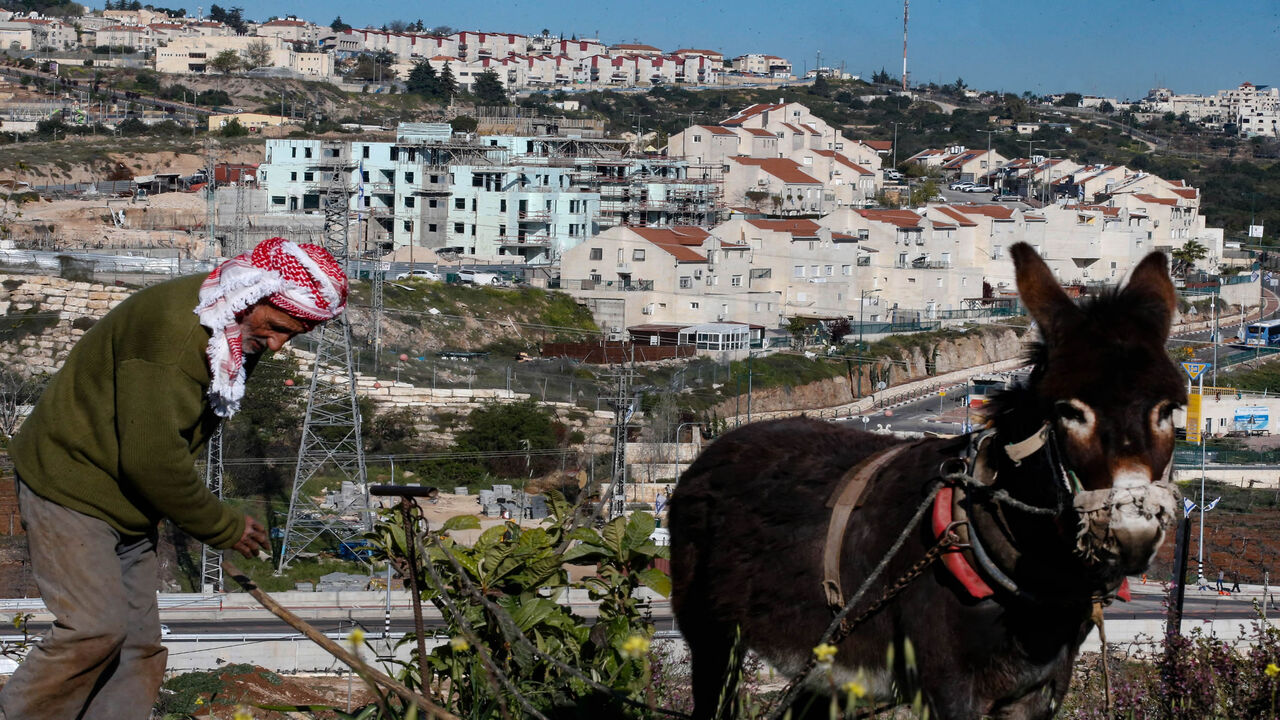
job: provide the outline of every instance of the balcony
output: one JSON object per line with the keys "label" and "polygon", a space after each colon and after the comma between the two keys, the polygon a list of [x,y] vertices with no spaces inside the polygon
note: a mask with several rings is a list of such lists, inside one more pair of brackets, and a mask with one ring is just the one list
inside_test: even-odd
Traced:
{"label": "balcony", "polygon": [[506,235],[500,237],[499,244],[504,247],[546,247],[550,245],[552,240],[549,236],[541,235],[530,235],[516,236]]}
{"label": "balcony", "polygon": [[551,214],[546,211],[519,211],[518,216],[519,222],[544,223],[549,221]]}

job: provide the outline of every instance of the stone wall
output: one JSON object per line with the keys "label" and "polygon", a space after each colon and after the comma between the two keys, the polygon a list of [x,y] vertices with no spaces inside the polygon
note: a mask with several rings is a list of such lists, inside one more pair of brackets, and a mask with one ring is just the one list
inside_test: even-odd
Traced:
{"label": "stone wall", "polygon": [[131,289],[46,276],[0,274],[0,355],[8,359],[6,366],[27,376],[56,372],[62,365],[70,349],[93,323],[131,294]]}

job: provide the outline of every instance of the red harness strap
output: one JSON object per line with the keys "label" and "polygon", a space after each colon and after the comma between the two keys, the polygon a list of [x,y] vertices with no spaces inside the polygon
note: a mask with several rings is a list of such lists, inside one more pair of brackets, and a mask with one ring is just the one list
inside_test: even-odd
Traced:
{"label": "red harness strap", "polygon": [[[961,548],[952,545],[942,556],[943,563],[970,595],[976,599],[983,599],[993,596],[994,592],[977,573],[968,561]],[[932,526],[935,537],[941,538],[952,521],[953,487],[942,487],[936,495],[932,515]]]}
{"label": "red harness strap", "polygon": [[[942,555],[944,565],[972,597],[980,600],[993,596],[994,592],[977,573],[959,547],[953,546]],[[936,538],[941,538],[952,521],[954,489],[950,487],[942,487],[936,495],[932,515],[932,528]],[[1123,602],[1131,602],[1131,592],[1127,577],[1116,590],[1115,598]]]}

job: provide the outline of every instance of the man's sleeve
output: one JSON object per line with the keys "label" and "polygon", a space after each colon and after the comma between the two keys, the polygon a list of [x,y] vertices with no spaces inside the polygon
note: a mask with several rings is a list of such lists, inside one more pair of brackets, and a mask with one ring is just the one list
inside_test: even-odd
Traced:
{"label": "man's sleeve", "polygon": [[121,364],[117,372],[116,422],[120,446],[121,481],[158,511],[175,522],[182,531],[215,548],[229,548],[242,537],[244,524],[243,515],[230,511],[197,476],[189,447],[190,434],[198,423],[204,407],[203,386],[175,367],[131,359]]}

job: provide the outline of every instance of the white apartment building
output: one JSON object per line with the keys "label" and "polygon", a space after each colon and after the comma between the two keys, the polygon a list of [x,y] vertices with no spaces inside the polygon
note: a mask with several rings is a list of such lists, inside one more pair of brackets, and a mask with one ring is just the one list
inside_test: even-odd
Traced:
{"label": "white apartment building", "polygon": [[[79,44],[75,27],[58,19],[35,17],[20,17],[14,16],[6,25],[26,26],[30,28],[30,46],[23,49],[32,49],[41,50],[45,48],[52,48],[59,51],[70,50],[77,48]],[[13,38],[21,42],[20,38]]]}
{"label": "white apartment building", "polygon": [[322,28],[313,23],[292,17],[282,18],[262,23],[252,28],[255,35],[262,37],[272,37],[295,43],[318,43],[321,36],[332,32],[329,28]]}
{"label": "white apartment building", "polygon": [[777,56],[764,54],[748,54],[732,59],[732,67],[737,72],[747,74],[770,77],[786,78],[792,76],[792,64],[783,58]]}
{"label": "white apartment building", "polygon": [[290,42],[274,37],[243,36],[177,37],[166,46],[156,48],[154,61],[156,70],[163,73],[206,74],[214,72],[207,62],[226,50],[235,50],[245,59],[248,54],[248,48],[255,43],[266,43],[271,50],[271,67],[286,68],[315,79],[327,79],[333,76],[333,56],[326,52],[296,52]]}

